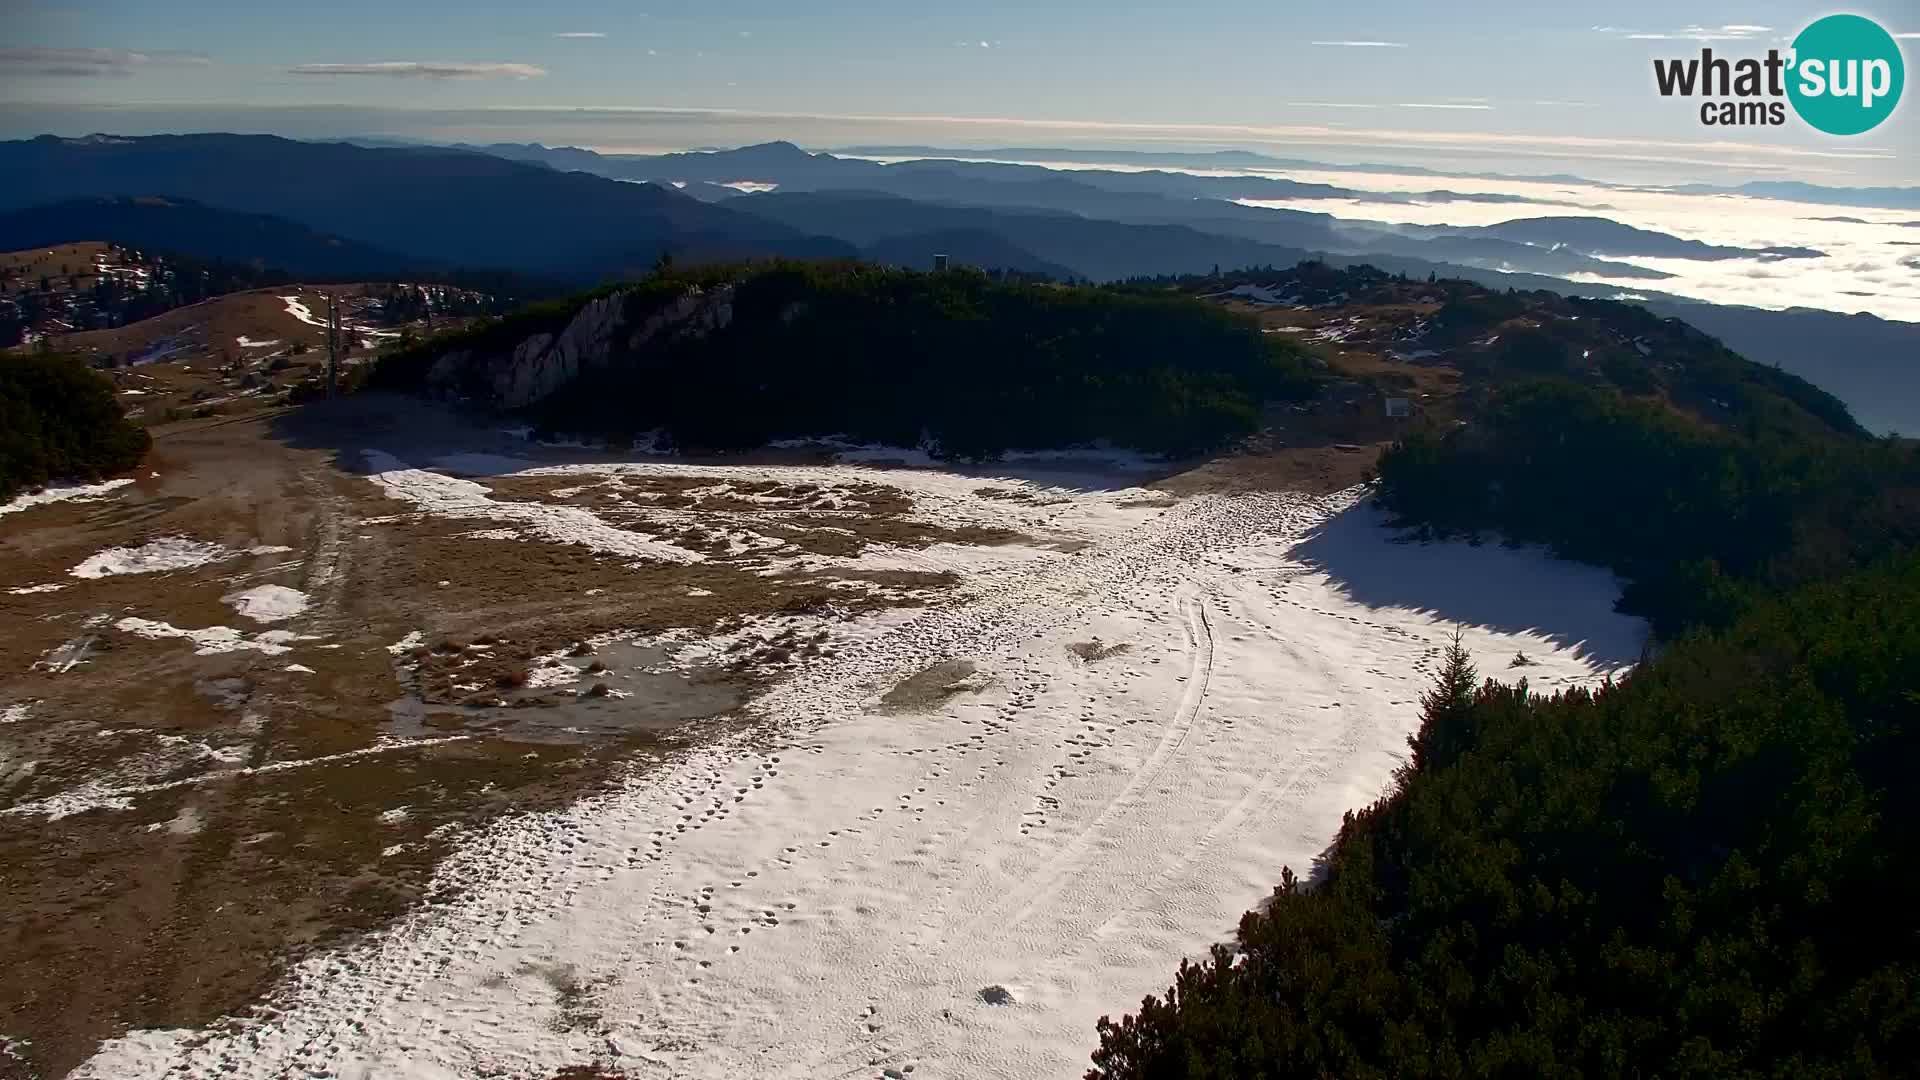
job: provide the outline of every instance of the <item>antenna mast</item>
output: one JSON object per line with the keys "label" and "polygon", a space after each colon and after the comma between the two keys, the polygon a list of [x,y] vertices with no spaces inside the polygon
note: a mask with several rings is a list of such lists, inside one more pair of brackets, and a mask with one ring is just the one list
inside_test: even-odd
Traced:
{"label": "antenna mast", "polygon": [[327,338],[328,358],[327,381],[327,398],[334,398],[337,393],[337,381],[339,338],[339,321],[336,297],[330,292],[327,296]]}

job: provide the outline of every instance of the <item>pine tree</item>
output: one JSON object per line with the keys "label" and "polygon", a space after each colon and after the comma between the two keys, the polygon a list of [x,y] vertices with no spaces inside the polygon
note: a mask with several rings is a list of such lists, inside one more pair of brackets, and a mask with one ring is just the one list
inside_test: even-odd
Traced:
{"label": "pine tree", "polygon": [[1422,768],[1451,758],[1471,747],[1473,740],[1473,705],[1478,675],[1464,646],[1460,629],[1456,628],[1443,657],[1443,667],[1432,688],[1422,696],[1422,723],[1418,732],[1407,740],[1413,756],[1400,775],[1401,780]]}

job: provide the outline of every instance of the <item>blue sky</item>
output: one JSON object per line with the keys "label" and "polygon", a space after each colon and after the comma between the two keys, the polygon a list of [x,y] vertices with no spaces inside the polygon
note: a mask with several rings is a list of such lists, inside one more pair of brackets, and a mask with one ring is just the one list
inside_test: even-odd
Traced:
{"label": "blue sky", "polygon": [[[1696,54],[1703,43],[1737,55],[1762,53],[1829,8],[1782,2],[1690,3],[1620,0],[1603,5],[1391,0],[1344,4],[1227,0],[1192,5],[978,0],[964,4],[739,0],[729,3],[645,3],[575,0],[533,3],[337,0],[322,6],[235,0],[0,0],[0,135],[232,128],[302,135],[390,134],[424,138],[534,140],[622,149],[663,149],[788,137],[809,146],[880,143],[1237,147],[1329,160],[1396,160],[1652,179],[1783,176],[1837,183],[1919,182],[1920,108],[1909,101],[1889,123],[1859,139],[1831,140],[1798,127],[1735,129],[1731,137],[1703,129],[1689,104],[1661,100],[1651,91],[1651,58]],[[1920,35],[1920,8],[1908,0],[1853,9],[1900,33]]]}

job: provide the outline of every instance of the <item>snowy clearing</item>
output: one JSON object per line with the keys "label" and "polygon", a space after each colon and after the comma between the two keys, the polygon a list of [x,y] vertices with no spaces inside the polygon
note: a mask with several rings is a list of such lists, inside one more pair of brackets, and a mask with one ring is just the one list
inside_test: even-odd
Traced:
{"label": "snowy clearing", "polygon": [[[1210,496],[1152,503],[1143,491],[1062,491],[1047,499],[983,496],[980,478],[932,472],[883,474],[915,495],[915,513],[1080,535],[1084,547],[946,564],[967,580],[966,600],[843,625],[834,657],[801,666],[753,705],[764,725],[635,772],[613,791],[552,813],[511,817],[473,834],[436,874],[450,901],[418,910],[382,935],[296,963],[267,1010],[201,1031],[137,1031],[107,1044],[74,1077],[549,1077],[567,1067],[599,1063],[637,1077],[1067,1078],[1084,1072],[1100,1014],[1119,1014],[1165,988],[1180,960],[1228,937],[1240,914],[1269,893],[1285,865],[1305,874],[1350,810],[1376,798],[1401,760],[1439,652],[1458,624],[1482,671],[1548,691],[1594,682],[1638,657],[1642,626],[1611,611],[1618,585],[1608,573],[1497,546],[1394,544],[1357,494]],[[490,500],[484,488],[369,454],[376,483],[434,513],[507,520],[549,539],[605,524]],[[672,466],[626,465],[540,469],[629,475]]]}
{"label": "snowy clearing", "polygon": [[51,486],[39,491],[22,494],[5,503],[0,503],[0,516],[21,512],[35,506],[70,500],[79,501],[96,501],[123,487],[133,484],[134,480],[130,478],[120,478],[89,485],[61,485]]}

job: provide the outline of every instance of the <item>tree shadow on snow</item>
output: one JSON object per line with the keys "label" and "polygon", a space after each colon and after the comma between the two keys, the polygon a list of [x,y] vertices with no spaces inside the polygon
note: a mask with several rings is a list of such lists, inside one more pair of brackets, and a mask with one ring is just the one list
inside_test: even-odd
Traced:
{"label": "tree shadow on snow", "polygon": [[[334,400],[315,401],[276,415],[269,426],[275,438],[292,447],[330,451],[334,466],[351,474],[371,471],[366,451],[377,451],[407,465],[480,478],[549,465],[652,462],[711,468],[832,464],[834,455],[826,449],[760,449],[730,453],[646,454],[571,443],[545,443],[529,440],[519,422],[480,410],[389,393],[362,392]],[[1135,487],[1187,467],[1192,463],[1150,464],[1123,453],[1090,451],[1017,453],[998,463],[927,462],[913,451],[869,451],[846,463],[884,470],[899,464],[935,465],[940,471],[976,478],[986,485],[998,480],[1024,480],[1040,486],[1075,491],[1109,491]]]}
{"label": "tree shadow on snow", "polygon": [[1332,584],[1352,600],[1371,608],[1399,608],[1416,610],[1442,621],[1513,633],[1532,631],[1572,650],[1583,659],[1605,669],[1633,663],[1640,659],[1646,635],[1644,621],[1614,611],[1621,584],[1609,570],[1557,559],[1540,548],[1508,548],[1496,542],[1414,542],[1386,525],[1386,516],[1369,498],[1327,521],[1294,549],[1293,556],[1330,577]]}

